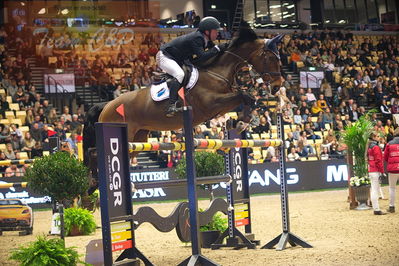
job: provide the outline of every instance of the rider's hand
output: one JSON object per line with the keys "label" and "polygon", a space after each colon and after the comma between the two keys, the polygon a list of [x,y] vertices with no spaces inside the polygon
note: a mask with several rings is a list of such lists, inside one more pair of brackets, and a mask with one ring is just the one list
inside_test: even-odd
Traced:
{"label": "rider's hand", "polygon": [[215,45],[215,47],[219,50],[217,51],[222,52],[226,51],[229,45],[229,43],[223,43],[219,45]]}

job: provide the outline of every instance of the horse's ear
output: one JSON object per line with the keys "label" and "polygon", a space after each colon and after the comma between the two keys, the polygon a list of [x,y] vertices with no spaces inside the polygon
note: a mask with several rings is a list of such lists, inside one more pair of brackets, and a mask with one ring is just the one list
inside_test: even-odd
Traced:
{"label": "horse's ear", "polygon": [[277,51],[277,44],[281,42],[281,41],[284,36],[283,34],[280,34],[267,41],[265,45],[267,46],[265,47],[272,51]]}
{"label": "horse's ear", "polygon": [[279,43],[284,39],[285,35],[286,34],[280,34],[276,37],[278,37],[278,39],[277,43]]}

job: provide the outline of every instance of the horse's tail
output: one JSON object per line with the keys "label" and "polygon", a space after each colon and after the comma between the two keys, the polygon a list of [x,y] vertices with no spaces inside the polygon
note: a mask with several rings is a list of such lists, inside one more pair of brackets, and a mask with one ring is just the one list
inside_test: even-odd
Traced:
{"label": "horse's tail", "polygon": [[93,105],[86,114],[84,125],[83,136],[84,161],[84,165],[88,167],[90,172],[90,176],[89,180],[90,186],[88,190],[88,194],[91,195],[98,187],[97,159],[96,144],[96,139],[95,124],[98,120],[101,113],[107,103],[98,103]]}
{"label": "horse's tail", "polygon": [[84,163],[87,167],[89,164],[89,156],[88,152],[90,148],[96,148],[96,144],[95,123],[98,122],[98,121],[100,114],[107,103],[105,102],[103,103],[99,103],[95,104],[90,108],[86,114],[84,125],[83,134],[83,141],[84,159]]}

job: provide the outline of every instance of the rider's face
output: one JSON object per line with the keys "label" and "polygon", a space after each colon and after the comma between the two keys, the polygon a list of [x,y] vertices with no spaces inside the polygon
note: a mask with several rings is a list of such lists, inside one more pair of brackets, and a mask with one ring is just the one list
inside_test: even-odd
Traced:
{"label": "rider's face", "polygon": [[219,32],[215,29],[211,29],[213,30],[209,31],[209,35],[210,41],[215,41],[217,37],[218,33]]}

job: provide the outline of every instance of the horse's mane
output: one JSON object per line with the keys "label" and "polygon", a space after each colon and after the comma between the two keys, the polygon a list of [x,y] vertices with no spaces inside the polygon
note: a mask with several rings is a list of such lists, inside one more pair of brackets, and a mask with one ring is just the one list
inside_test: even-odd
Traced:
{"label": "horse's mane", "polygon": [[247,25],[243,24],[245,25],[241,25],[241,26],[236,37],[234,37],[229,46],[230,47],[238,47],[243,44],[247,42],[252,42],[259,38],[258,37],[256,33]]}
{"label": "horse's mane", "polygon": [[[250,27],[246,22],[241,23],[241,24],[236,36],[231,40],[228,47],[231,48],[236,48],[247,42],[252,42],[259,38],[257,35]],[[219,59],[220,55],[220,54],[216,56],[211,58],[204,62],[197,65],[198,67],[203,68],[213,64],[215,61]]]}

